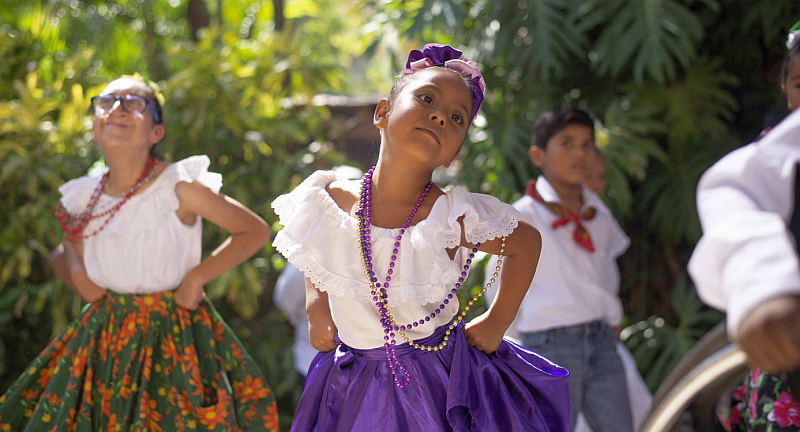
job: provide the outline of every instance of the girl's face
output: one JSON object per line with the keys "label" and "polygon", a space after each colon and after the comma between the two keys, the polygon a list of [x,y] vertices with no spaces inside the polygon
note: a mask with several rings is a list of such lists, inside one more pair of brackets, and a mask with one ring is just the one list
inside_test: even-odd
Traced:
{"label": "girl's face", "polygon": [[790,62],[786,75],[785,82],[781,85],[787,100],[788,107],[791,111],[800,108],[800,58],[796,58]]}
{"label": "girl's face", "polygon": [[384,140],[392,157],[398,157],[434,169],[441,165],[448,165],[459,152],[461,144],[466,136],[471,116],[472,96],[463,79],[454,72],[440,69],[427,69],[414,73],[419,75],[405,85],[397,95],[391,104],[385,99],[380,102],[376,110],[374,122],[378,128],[384,129]]}
{"label": "girl's face", "polygon": [[[93,127],[94,139],[103,150],[118,149],[141,150],[146,152],[164,136],[164,125],[156,124],[150,110],[139,113],[125,111],[118,100],[113,110],[103,114],[95,113]],[[148,93],[146,85],[140,81],[122,78],[111,82],[102,93],[119,97],[130,95],[134,95],[147,98]]]}

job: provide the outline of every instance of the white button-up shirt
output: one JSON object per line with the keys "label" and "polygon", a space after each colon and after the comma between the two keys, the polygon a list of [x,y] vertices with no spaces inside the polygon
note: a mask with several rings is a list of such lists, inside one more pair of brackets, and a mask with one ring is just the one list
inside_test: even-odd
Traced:
{"label": "white button-up shirt", "polygon": [[[533,332],[597,321],[607,322],[611,326],[619,325],[622,315],[622,306],[618,296],[620,277],[616,259],[628,248],[630,241],[614,218],[610,211],[596,194],[584,187],[582,191],[583,205],[582,211],[590,207],[596,208],[596,216],[590,220],[580,220],[590,235],[595,249],[593,253],[577,244],[574,238],[575,224],[571,222],[554,230],[551,224],[559,217],[545,205],[526,195],[512,205],[522,214],[523,219],[538,229],[542,237],[542,252],[534,278],[518,313],[513,330],[520,332]],[[561,202],[561,198],[547,180],[542,175],[536,182],[536,190],[545,202]],[[497,258],[493,257],[488,261],[487,280],[491,275]],[[493,298],[496,293],[494,286],[488,297]]]}
{"label": "white button-up shirt", "polygon": [[797,253],[795,237],[789,229],[789,224],[797,204],[797,167],[800,162],[800,110],[797,110],[772,130],[760,141],[741,148],[724,157],[707,171],[700,180],[697,195],[697,207],[704,233],[697,245],[689,263],[688,270],[696,285],[700,298],[711,306],[726,311],[729,336],[734,337],[743,318],[757,305],[775,297],[800,294],[800,264]]}

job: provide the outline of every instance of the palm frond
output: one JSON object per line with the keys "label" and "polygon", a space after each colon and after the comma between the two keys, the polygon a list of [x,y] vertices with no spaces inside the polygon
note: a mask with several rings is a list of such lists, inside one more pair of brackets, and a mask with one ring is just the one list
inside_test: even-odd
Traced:
{"label": "palm frond", "polygon": [[641,84],[647,76],[659,83],[663,83],[676,77],[678,66],[687,67],[696,55],[696,47],[705,34],[701,19],[682,2],[677,0],[617,0],[610,2],[605,2],[607,22],[594,47],[597,54],[595,66],[598,75],[617,75],[630,67],[636,81]]}

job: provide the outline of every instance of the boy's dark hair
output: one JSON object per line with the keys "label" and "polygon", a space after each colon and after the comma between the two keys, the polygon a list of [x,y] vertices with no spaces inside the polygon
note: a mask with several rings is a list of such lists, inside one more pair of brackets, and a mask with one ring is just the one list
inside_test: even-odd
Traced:
{"label": "boy's dark hair", "polygon": [[540,115],[534,124],[532,132],[532,145],[539,147],[545,150],[548,140],[557,133],[569,125],[576,124],[589,127],[594,135],[594,123],[592,118],[589,113],[571,104],[560,104],[549,109]]}
{"label": "boy's dark hair", "polygon": [[793,47],[788,50],[781,67],[781,84],[784,85],[786,84],[788,70],[792,62],[800,60],[800,43],[795,43]]}

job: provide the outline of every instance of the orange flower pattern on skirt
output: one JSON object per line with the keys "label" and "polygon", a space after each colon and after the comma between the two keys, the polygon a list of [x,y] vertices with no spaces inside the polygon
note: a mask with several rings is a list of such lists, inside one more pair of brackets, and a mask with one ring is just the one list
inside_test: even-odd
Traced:
{"label": "orange flower pattern on skirt", "polygon": [[277,408],[274,397],[258,367],[209,301],[203,301],[197,311],[188,311],[175,305],[171,291],[141,296],[110,293],[106,298],[85,308],[80,318],[64,329],[32,363],[0,399],[0,432],[30,430],[61,432],[127,432],[220,431],[231,432],[278,431]]}

